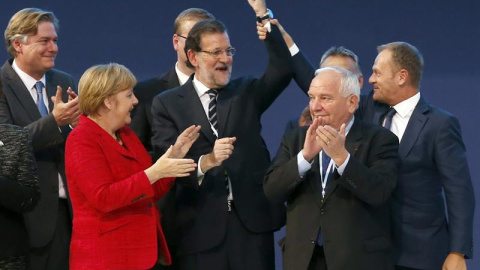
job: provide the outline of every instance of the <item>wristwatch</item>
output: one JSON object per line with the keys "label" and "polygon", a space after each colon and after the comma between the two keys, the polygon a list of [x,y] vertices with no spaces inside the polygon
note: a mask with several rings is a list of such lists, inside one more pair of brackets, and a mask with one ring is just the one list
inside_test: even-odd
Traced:
{"label": "wristwatch", "polygon": [[273,13],[270,9],[267,9],[267,12],[262,16],[258,16],[256,17],[258,22],[261,23],[265,20],[269,20],[274,18]]}

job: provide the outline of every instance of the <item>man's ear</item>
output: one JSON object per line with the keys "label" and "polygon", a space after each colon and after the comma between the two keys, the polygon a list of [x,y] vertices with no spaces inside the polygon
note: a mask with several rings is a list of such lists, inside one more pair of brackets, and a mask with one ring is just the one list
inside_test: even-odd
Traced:
{"label": "man's ear", "polygon": [[355,113],[356,110],[358,105],[359,97],[357,95],[353,95],[353,94],[348,97],[348,110],[351,114]]}
{"label": "man's ear", "polygon": [[190,62],[192,66],[196,67],[198,66],[198,62],[196,58],[197,56],[197,54],[191,49],[190,48],[187,52],[187,55],[188,59]]}
{"label": "man's ear", "polygon": [[401,69],[398,73],[398,85],[401,86],[405,85],[407,83],[408,77],[409,75],[407,70],[403,69]]}
{"label": "man's ear", "polygon": [[17,53],[22,53],[23,51],[23,44],[20,40],[16,39],[12,41],[12,46]]}
{"label": "man's ear", "polygon": [[178,52],[178,48],[179,36],[177,34],[173,34],[172,41],[173,46],[174,50]]}

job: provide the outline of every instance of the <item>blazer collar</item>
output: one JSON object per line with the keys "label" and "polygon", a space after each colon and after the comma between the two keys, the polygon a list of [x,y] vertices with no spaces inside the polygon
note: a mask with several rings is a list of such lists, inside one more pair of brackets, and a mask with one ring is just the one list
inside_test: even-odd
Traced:
{"label": "blazer collar", "polygon": [[81,115],[79,121],[79,127],[84,126],[91,132],[96,134],[100,139],[100,140],[104,146],[112,149],[118,152],[124,156],[134,159],[137,159],[137,155],[135,153],[135,149],[128,149],[133,146],[130,138],[125,133],[126,127],[122,127],[117,131],[121,139],[124,144],[123,146],[119,144],[116,140],[111,137],[109,133],[102,128],[96,123],[94,121],[83,115]]}
{"label": "blazer collar", "polygon": [[14,59],[10,59],[5,62],[2,68],[2,72],[4,80],[3,87],[5,92],[11,92],[15,96],[26,112],[30,118],[32,122],[37,120],[41,118],[41,115],[37,107],[28,90],[18,75],[11,66]]}
{"label": "blazer collar", "polygon": [[193,75],[184,85],[179,88],[178,97],[183,100],[182,106],[185,106],[185,111],[186,119],[190,119],[193,124],[197,125],[201,125],[201,132],[213,146],[216,139],[217,139],[211,128],[211,126],[205,113],[203,107],[195,89],[192,81]]}
{"label": "blazer collar", "polygon": [[401,158],[405,158],[411,150],[423,128],[428,120],[427,112],[430,110],[428,102],[422,97],[421,97],[414,110],[410,118],[399,146],[399,153]]}

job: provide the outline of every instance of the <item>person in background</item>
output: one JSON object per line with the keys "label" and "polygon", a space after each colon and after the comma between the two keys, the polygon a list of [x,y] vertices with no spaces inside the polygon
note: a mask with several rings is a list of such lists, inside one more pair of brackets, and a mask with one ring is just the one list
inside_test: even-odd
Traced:
{"label": "person in background", "polygon": [[77,127],[71,132],[66,144],[66,171],[74,215],[72,237],[70,251],[70,269],[151,269],[156,263],[169,265],[172,261],[160,224],[161,216],[155,205],[155,201],[162,197],[172,186],[176,177],[184,177],[196,168],[194,161],[183,157],[198,137],[199,126],[191,126],[179,135],[175,143],[152,166],[152,160],[136,135],[127,125],[131,122],[130,112],[138,102],[132,90],[137,80],[127,68],[118,64],[113,63],[91,67],[83,75],[79,83],[79,105],[82,112]]}
{"label": "person in background", "polygon": [[[71,234],[71,213],[64,169],[64,143],[73,126],[77,123],[80,113],[75,92],[76,84],[71,76],[54,68],[56,57],[58,53],[57,41],[58,21],[53,13],[35,8],[27,8],[19,11],[12,16],[5,31],[5,40],[8,52],[12,58],[6,61],[0,71],[3,82],[3,87],[0,91],[0,123],[6,123],[28,128],[30,132],[38,171],[38,175],[41,197],[36,207],[24,216],[30,243],[29,260],[31,270],[68,270],[68,250]],[[68,90],[63,93],[62,89]]]}

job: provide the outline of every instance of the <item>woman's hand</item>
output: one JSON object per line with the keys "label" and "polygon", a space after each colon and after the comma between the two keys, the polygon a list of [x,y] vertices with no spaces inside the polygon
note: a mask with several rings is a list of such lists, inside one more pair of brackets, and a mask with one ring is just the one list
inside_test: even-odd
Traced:
{"label": "woman's hand", "polygon": [[171,157],[173,149],[173,146],[171,146],[164,155],[159,158],[152,166],[145,170],[145,172],[151,184],[162,178],[173,177],[184,177],[189,176],[190,172],[194,171],[197,165],[192,159],[180,159]]}
{"label": "woman's hand", "polygon": [[169,156],[172,158],[183,158],[189,150],[194,142],[196,141],[199,136],[199,132],[201,128],[200,124],[196,126],[194,124],[186,129],[178,136],[176,141],[174,145],[173,144],[172,154]]}

